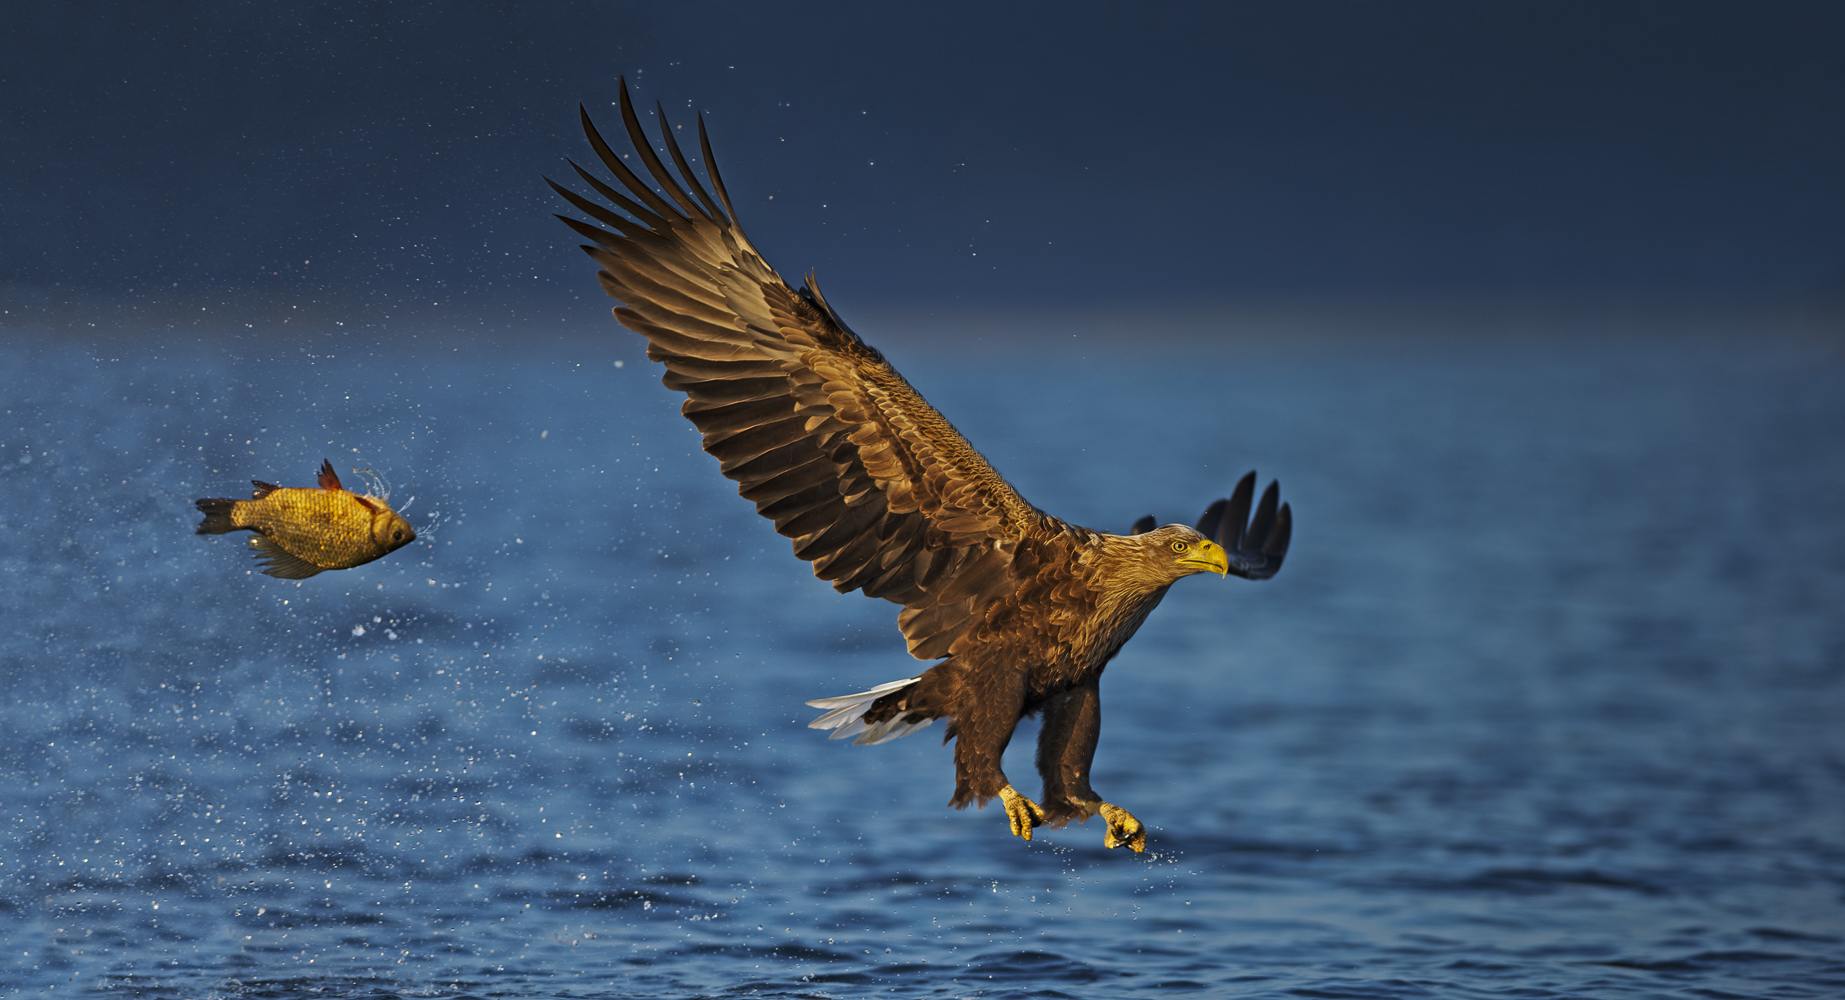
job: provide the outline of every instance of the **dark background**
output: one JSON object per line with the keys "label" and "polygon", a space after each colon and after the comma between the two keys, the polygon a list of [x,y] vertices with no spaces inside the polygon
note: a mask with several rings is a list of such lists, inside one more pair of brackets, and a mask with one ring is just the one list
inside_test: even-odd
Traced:
{"label": "dark background", "polygon": [[1829,3],[1613,3],[859,4],[854,3],[7,3],[0,19],[0,288],[15,322],[36,310],[69,320],[99,306],[187,309],[237,300],[243,309],[447,310],[513,319],[595,296],[540,175],[567,176],[563,156],[589,156],[574,119],[579,101],[612,127],[618,76],[687,125],[703,110],[747,229],[785,276],[816,268],[843,310],[944,315],[987,308],[1135,310],[1330,302],[1724,303],[1795,312],[1827,311],[1845,284],[1845,9]]}

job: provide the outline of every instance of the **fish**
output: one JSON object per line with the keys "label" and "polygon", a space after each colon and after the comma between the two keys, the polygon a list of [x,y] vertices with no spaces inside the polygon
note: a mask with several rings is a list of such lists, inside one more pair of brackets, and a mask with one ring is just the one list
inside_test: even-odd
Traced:
{"label": "fish", "polygon": [[249,543],[267,575],[283,579],[306,579],[327,570],[347,569],[371,562],[415,540],[415,530],[380,497],[356,494],[343,488],[331,464],[324,459],[318,475],[318,488],[285,488],[255,479],[252,499],[200,498],[194,504],[204,516],[195,533],[217,535],[245,529],[254,533]]}

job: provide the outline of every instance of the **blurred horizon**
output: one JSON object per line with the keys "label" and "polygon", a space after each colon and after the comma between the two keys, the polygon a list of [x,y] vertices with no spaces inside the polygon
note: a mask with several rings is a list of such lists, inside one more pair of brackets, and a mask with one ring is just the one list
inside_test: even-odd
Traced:
{"label": "blurred horizon", "polygon": [[[1314,352],[1325,349],[1477,347],[1484,350],[1551,345],[1564,349],[1777,346],[1828,358],[1845,357],[1845,302],[1825,297],[1430,295],[1328,296],[1317,300],[1280,298],[1157,304],[1144,309],[1115,303],[1054,305],[1009,304],[912,307],[869,301],[822,278],[821,285],[848,325],[873,347],[903,353],[950,349],[976,357],[1038,352],[1067,341],[1073,351],[1191,352],[1214,349]],[[130,299],[0,287],[0,331],[9,334],[7,346],[27,351],[62,345],[114,350],[133,346],[240,345],[247,349],[309,349],[340,343],[386,354],[397,348],[446,347],[547,353],[597,350],[646,364],[644,339],[619,324],[586,268],[592,286],[549,302],[476,301],[460,295],[433,302],[393,296],[342,299],[260,290],[229,290],[216,295]]]}

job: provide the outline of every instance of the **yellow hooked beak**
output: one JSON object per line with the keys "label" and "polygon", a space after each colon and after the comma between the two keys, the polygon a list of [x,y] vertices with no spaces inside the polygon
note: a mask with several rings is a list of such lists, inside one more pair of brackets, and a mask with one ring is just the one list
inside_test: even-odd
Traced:
{"label": "yellow hooked beak", "polygon": [[1210,571],[1222,576],[1227,574],[1228,566],[1228,557],[1224,549],[1215,542],[1204,540],[1197,545],[1194,553],[1180,560],[1180,565],[1197,572]]}

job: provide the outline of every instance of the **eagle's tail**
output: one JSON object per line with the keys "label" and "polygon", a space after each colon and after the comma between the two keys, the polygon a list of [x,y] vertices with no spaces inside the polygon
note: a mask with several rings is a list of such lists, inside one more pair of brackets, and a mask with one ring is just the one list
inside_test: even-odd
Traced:
{"label": "eagle's tail", "polygon": [[841,739],[856,736],[855,744],[877,744],[904,736],[927,727],[935,717],[917,712],[900,711],[880,722],[868,723],[863,718],[875,703],[886,696],[917,683],[922,678],[913,677],[880,685],[864,692],[806,702],[808,706],[830,710],[808,724],[811,729],[834,729],[828,739]]}

